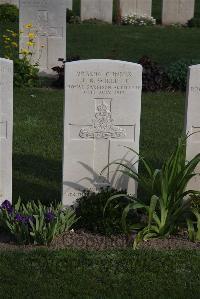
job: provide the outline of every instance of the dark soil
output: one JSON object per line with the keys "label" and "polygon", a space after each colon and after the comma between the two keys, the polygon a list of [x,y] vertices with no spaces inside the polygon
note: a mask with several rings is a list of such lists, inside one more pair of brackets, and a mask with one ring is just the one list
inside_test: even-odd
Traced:
{"label": "dark soil", "polygon": [[197,243],[192,242],[189,240],[187,235],[183,233],[183,234],[172,236],[168,237],[170,238],[160,239],[155,239],[150,241],[144,242],[141,244],[141,248],[146,249],[166,250],[188,249],[200,249],[200,242],[195,242]]}
{"label": "dark soil", "polygon": [[[14,240],[4,233],[0,233],[0,250],[31,250],[39,248],[45,248],[55,250],[68,248],[90,250],[101,250],[122,249],[131,248],[134,240],[134,236],[127,238],[123,235],[111,236],[105,236],[92,234],[88,232],[80,231],[72,231],[63,234],[56,238],[54,240],[48,247],[44,246],[24,245],[17,245]],[[164,239],[157,239],[141,243],[140,245],[140,249],[170,250],[183,249],[200,249],[200,242],[194,243],[188,240],[187,234],[182,233],[182,234],[174,236]]]}

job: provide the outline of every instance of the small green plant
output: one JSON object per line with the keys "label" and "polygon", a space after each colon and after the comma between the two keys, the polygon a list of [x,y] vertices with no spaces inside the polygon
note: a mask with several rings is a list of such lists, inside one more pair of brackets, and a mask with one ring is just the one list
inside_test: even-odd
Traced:
{"label": "small green plant", "polygon": [[[176,148],[169,158],[164,163],[161,169],[154,169],[147,163],[143,157],[140,157],[140,162],[143,163],[146,173],[143,177],[125,164],[121,163],[115,163],[123,168],[119,171],[122,173],[137,181],[148,193],[150,200],[148,205],[136,198],[133,199],[129,197],[127,198],[132,202],[127,205],[122,214],[122,222],[126,230],[139,230],[134,243],[134,248],[136,248],[139,242],[153,238],[166,237],[177,230],[177,229],[185,219],[185,214],[189,211],[191,204],[191,195],[199,194],[199,192],[192,190],[185,191],[190,179],[197,175],[193,172],[200,161],[200,154],[194,157],[191,161],[186,163],[186,138],[182,137],[178,141]],[[141,230],[141,224],[131,226],[127,228],[126,219],[131,210],[142,209],[146,215],[147,222]],[[120,194],[112,197],[107,201],[105,208],[106,210],[108,204],[120,197]],[[121,196],[126,197],[127,195],[121,193]],[[130,149],[134,154],[136,154],[134,150]]]}
{"label": "small green plant", "polygon": [[[37,33],[34,29],[32,24],[25,24],[24,27],[24,31],[21,31],[19,34],[13,31],[14,30],[7,29],[5,34],[3,36],[4,54],[5,58],[9,59],[14,61],[14,85],[18,87],[25,87],[23,86],[31,87],[36,86],[38,81],[38,75],[39,69],[38,69],[40,57],[41,57],[44,46],[41,45],[39,56],[36,61],[32,61],[36,50],[37,45],[36,41]],[[23,48],[19,49],[19,43],[18,45],[19,36],[26,36],[27,40]]]}
{"label": "small green plant", "polygon": [[200,27],[200,18],[196,17],[192,18],[192,19],[188,21],[188,27]]}
{"label": "small green plant", "polygon": [[80,16],[78,16],[72,11],[74,10],[67,9],[67,23],[74,24],[80,24],[81,22]]}
{"label": "small green plant", "polygon": [[49,244],[56,236],[64,232],[69,230],[75,223],[77,220],[74,210],[70,209],[71,208],[64,209],[62,205],[58,204],[55,208],[52,204],[50,207],[43,206],[39,201],[38,203],[30,202],[26,205],[22,203],[20,199],[19,199],[16,205],[12,206],[12,204],[7,200],[3,202],[0,208],[0,226],[9,232],[15,238],[18,243],[26,244],[45,245]]}
{"label": "small green plant", "polygon": [[139,59],[138,63],[142,65],[143,69],[142,81],[143,87],[143,91],[149,91],[154,92],[160,90],[167,90],[165,89],[169,88],[169,80],[167,75],[165,71],[161,66],[154,62],[148,57],[146,56],[144,56]]}
{"label": "small green plant", "polygon": [[[84,196],[77,200],[76,213],[77,217],[79,217],[77,224],[76,223],[77,228],[84,229],[93,233],[98,233],[102,234],[111,235],[118,234],[123,232],[121,221],[121,214],[123,210],[128,203],[127,199],[121,197],[120,201],[116,202],[117,208],[112,209],[112,207],[108,207],[106,213],[103,218],[103,214],[104,208],[106,203],[110,197],[122,193],[113,189],[106,188],[97,193],[89,192],[85,192]],[[135,214],[135,219],[138,220],[136,216],[136,211]]]}
{"label": "small green plant", "polygon": [[17,87],[33,87],[38,85],[38,71],[39,71],[37,67],[30,64],[30,63],[26,58],[22,58],[20,59],[16,59],[14,62],[14,86]]}
{"label": "small green plant", "polygon": [[190,218],[187,219],[188,232],[189,238],[192,242],[195,242],[200,241],[200,213],[197,209],[193,208],[192,207],[191,211],[193,214],[194,217],[195,215],[196,221],[194,221]]}
{"label": "small green plant", "polygon": [[0,22],[17,22],[19,18],[19,10],[15,5],[7,4],[1,4],[0,7]]}
{"label": "small green plant", "polygon": [[133,14],[129,14],[131,15],[122,16],[121,19],[121,23],[122,25],[126,25],[143,26],[151,26],[156,25],[156,21],[153,17],[145,15],[141,16],[142,15]]}
{"label": "small green plant", "polygon": [[169,82],[172,88],[176,90],[186,90],[187,82],[187,78],[188,68],[190,65],[197,64],[200,62],[200,60],[189,60],[181,59],[176,62],[171,64],[167,70],[167,75],[169,79]]}

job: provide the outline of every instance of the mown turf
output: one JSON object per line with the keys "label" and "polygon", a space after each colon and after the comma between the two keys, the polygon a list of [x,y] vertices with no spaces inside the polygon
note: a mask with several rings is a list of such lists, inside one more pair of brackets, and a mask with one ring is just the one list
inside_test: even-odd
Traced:
{"label": "mown turf", "polygon": [[[15,201],[20,195],[24,201],[39,199],[44,202],[59,201],[61,197],[62,167],[63,120],[63,101],[64,95],[63,91],[42,89],[16,89],[14,101],[14,137],[13,160],[13,179],[14,197]],[[184,120],[185,95],[181,93],[162,93],[151,93],[143,94],[142,105],[141,138],[141,152],[155,167],[159,167],[164,159],[167,157],[174,147],[177,139],[182,133]]]}
{"label": "mown turf", "polygon": [[44,202],[57,201],[61,199],[62,164],[61,160],[62,154],[63,130],[63,91],[49,91],[45,89],[28,89],[22,90],[15,90],[14,107],[14,143],[13,158],[14,178],[13,182],[14,194],[14,200],[21,196],[24,201],[32,199],[39,199]]}
{"label": "mown turf", "polygon": [[10,298],[30,298],[44,299],[57,298],[70,299],[74,298],[78,299],[93,298],[133,298],[138,299],[153,298],[175,298],[179,299],[184,298],[191,298],[196,299],[200,297],[200,276],[199,272],[200,262],[200,253],[195,251],[156,252],[135,251],[128,250],[126,251],[115,251],[98,253],[79,251],[61,251],[57,252],[39,251],[28,253],[11,253],[7,252],[0,254],[0,297],[5,299]]}
{"label": "mown turf", "polygon": [[200,59],[199,46],[199,28],[189,28],[155,27],[142,27],[140,28],[132,26],[100,25],[83,24],[79,25],[68,25],[68,34],[67,55],[79,55],[82,59],[97,58],[103,58],[118,59],[127,61],[136,62],[145,54],[155,61],[165,66],[180,59]]}

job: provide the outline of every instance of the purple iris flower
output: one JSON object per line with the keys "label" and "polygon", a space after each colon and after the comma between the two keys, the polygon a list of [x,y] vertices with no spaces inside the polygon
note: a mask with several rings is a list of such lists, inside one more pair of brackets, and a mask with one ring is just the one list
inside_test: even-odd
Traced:
{"label": "purple iris flower", "polygon": [[1,205],[1,209],[3,209],[7,211],[9,213],[7,214],[12,214],[13,210],[14,210],[11,203],[9,202],[11,201],[5,200]]}
{"label": "purple iris flower", "polygon": [[33,221],[33,217],[31,216],[25,216],[18,213],[15,215],[15,216],[14,220],[19,223],[27,224],[28,225],[30,224],[30,220]]}
{"label": "purple iris flower", "polygon": [[45,220],[47,223],[51,223],[55,218],[55,214],[51,211],[50,211],[46,213],[45,216]]}
{"label": "purple iris flower", "polygon": [[14,216],[16,217],[13,219],[17,222],[22,223],[24,223],[25,219],[26,218],[22,215],[18,213]]}

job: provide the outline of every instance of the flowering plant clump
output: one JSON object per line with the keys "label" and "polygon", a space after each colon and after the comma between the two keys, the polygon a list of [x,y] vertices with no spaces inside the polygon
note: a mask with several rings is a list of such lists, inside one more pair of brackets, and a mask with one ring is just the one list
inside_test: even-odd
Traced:
{"label": "flowering plant clump", "polygon": [[71,208],[64,209],[62,205],[58,204],[55,208],[52,204],[49,208],[43,205],[39,201],[37,204],[33,202],[26,204],[22,204],[20,198],[14,207],[7,199],[2,203],[0,207],[0,227],[6,230],[13,235],[18,243],[27,244],[46,245],[50,243],[54,238],[56,236],[64,232],[69,230],[72,226],[77,221],[74,210],[70,209]]}
{"label": "flowering plant clump", "polygon": [[130,14],[131,15],[122,16],[121,19],[121,24],[126,25],[143,26],[151,26],[156,25],[156,19],[150,16],[144,15]]}
{"label": "flowering plant clump", "polygon": [[[34,86],[37,81],[39,69],[38,70],[39,63],[42,53],[44,46],[40,46],[39,55],[34,61],[37,45],[37,31],[35,31],[32,24],[25,24],[24,27],[24,31],[20,31],[19,34],[8,28],[3,36],[4,56],[6,58],[14,61],[14,71],[15,69],[14,78],[14,82],[15,86],[19,87],[24,86],[30,86],[28,87]],[[19,44],[18,40],[23,38],[26,37],[26,41],[23,48],[19,48]]]}

